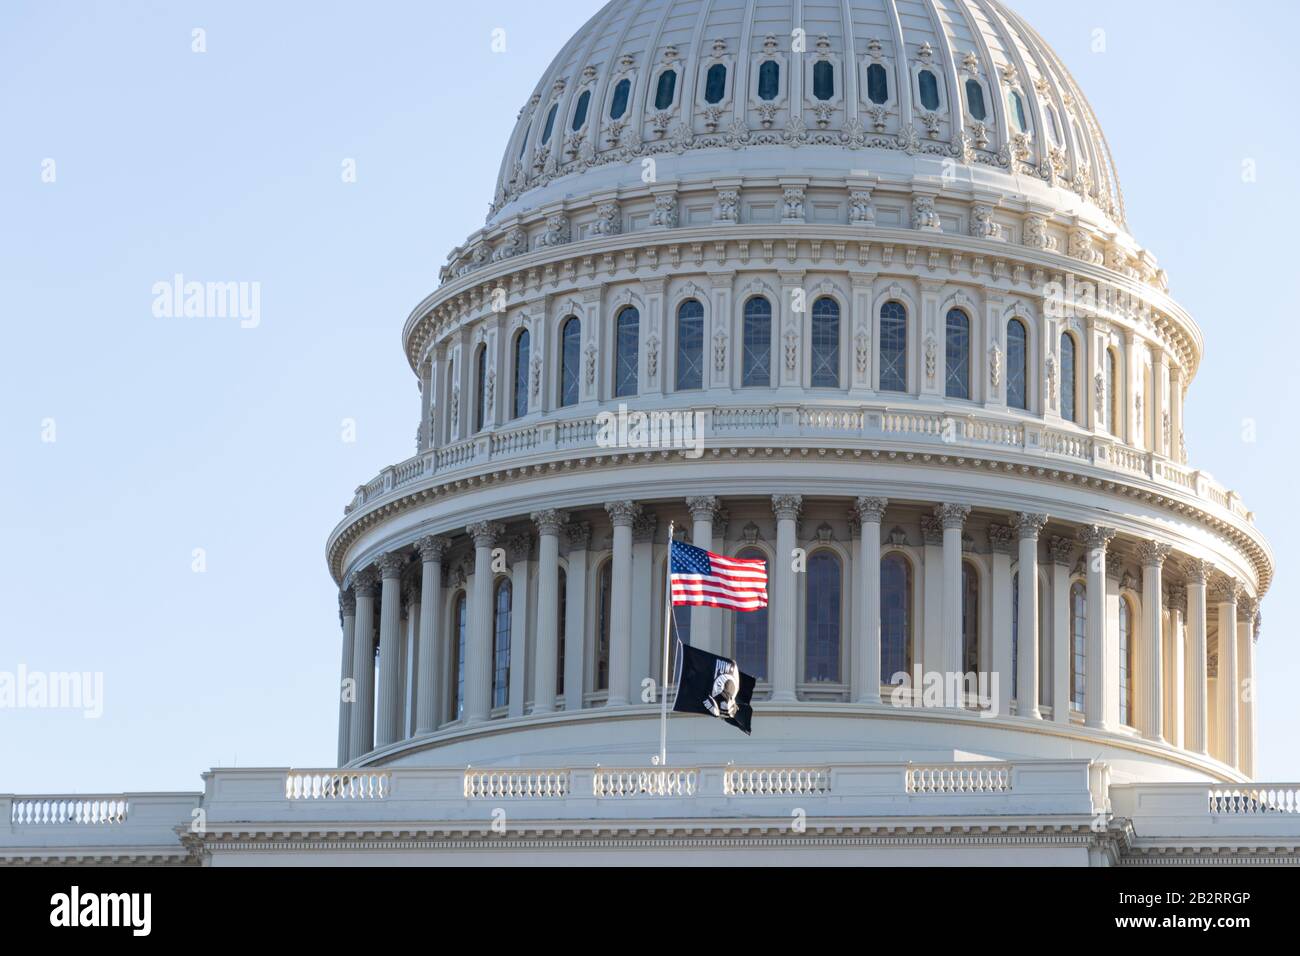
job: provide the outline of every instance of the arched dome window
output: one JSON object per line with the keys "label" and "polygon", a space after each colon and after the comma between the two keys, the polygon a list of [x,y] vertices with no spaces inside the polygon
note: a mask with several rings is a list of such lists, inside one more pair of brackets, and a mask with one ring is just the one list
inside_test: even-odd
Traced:
{"label": "arched dome window", "polygon": [[1118,628],[1119,684],[1119,720],[1122,725],[1133,725],[1134,712],[1133,701],[1133,642],[1132,625],[1133,615],[1131,603],[1127,597],[1121,596],[1119,603]]}
{"label": "arched dome window", "polygon": [[1071,704],[1075,710],[1083,711],[1085,707],[1087,654],[1086,653],[1086,587],[1081,583],[1075,583],[1070,589],[1070,636],[1071,670],[1070,674]]}
{"label": "arched dome window", "polygon": [[573,131],[579,131],[585,125],[588,113],[591,95],[590,90],[582,92],[577,102],[571,126]]}
{"label": "arched dome window", "polygon": [[977,569],[969,562],[962,562],[962,651],[963,673],[976,674],[980,672],[979,649],[979,624],[980,618],[979,595],[979,575]]}
{"label": "arched dome window", "polygon": [[1062,333],[1060,347],[1061,359],[1060,363],[1061,413],[1063,418],[1070,422],[1076,422],[1076,349],[1074,337],[1068,333]]}
{"label": "arched dome window", "polygon": [[639,312],[635,307],[627,306],[620,311],[616,320],[615,345],[615,397],[620,397],[636,395],[638,390],[639,328]]}
{"label": "arched dome window", "polygon": [[776,99],[779,93],[779,87],[780,67],[779,63],[773,60],[767,60],[760,65],[758,79],[758,97],[765,101],[771,101]]}
{"label": "arched dome window", "polygon": [[[767,675],[769,623],[767,607],[749,612],[733,612],[733,654],[741,671],[753,676],[758,680],[766,680]],[[766,555],[758,548],[747,548],[738,553],[737,558],[766,560]]]}
{"label": "arched dome window", "polygon": [[530,332],[523,328],[516,336],[514,346],[513,417],[518,418],[525,416],[528,412]]}
{"label": "arched dome window", "polygon": [[742,387],[771,387],[771,331],[772,309],[770,302],[765,297],[755,296],[747,301],[744,308],[742,376]]}
{"label": "arched dome window", "polygon": [[888,81],[888,75],[883,65],[874,62],[867,68],[867,85],[868,97],[875,105],[882,105],[889,101]]}
{"label": "arched dome window", "polygon": [[1055,146],[1060,146],[1062,142],[1056,112],[1053,106],[1049,104],[1044,104],[1044,116],[1050,143]]}
{"label": "arched dome window", "polygon": [[559,381],[559,405],[562,407],[576,405],[579,399],[581,328],[581,322],[577,317],[571,316],[563,324],[561,334],[561,365]]}
{"label": "arched dome window", "polygon": [[813,96],[820,101],[827,101],[833,98],[835,85],[833,64],[826,60],[820,60],[813,65]]}
{"label": "arched dome window", "polygon": [[1016,127],[1020,133],[1029,133],[1029,123],[1025,107],[1024,98],[1018,90],[1011,90],[1008,94],[1011,109],[1010,111]]}
{"label": "arched dome window", "polygon": [[503,578],[497,585],[494,599],[493,638],[493,707],[505,707],[508,703],[511,647],[512,588],[509,578]]}
{"label": "arched dome window", "polygon": [[594,690],[609,690],[609,662],[611,627],[612,567],[612,560],[608,560],[601,566],[598,576],[596,646],[594,666]]}
{"label": "arched dome window", "polygon": [[655,101],[655,109],[661,111],[670,109],[674,103],[677,79],[677,74],[675,70],[669,69],[660,74],[657,83]]}
{"label": "arched dome window", "polygon": [[619,120],[626,112],[630,96],[631,88],[631,81],[625,78],[619,81],[615,86],[610,108],[610,119]]}
{"label": "arched dome window", "polygon": [[548,112],[544,127],[541,143],[545,146],[549,141],[553,131],[559,103],[553,104]]}
{"label": "arched dome window", "polygon": [[905,307],[898,301],[885,302],[881,309],[880,356],[880,391],[907,392],[907,313]]}
{"label": "arched dome window", "polygon": [[451,673],[455,675],[454,680],[451,719],[456,720],[463,718],[465,702],[464,692],[465,678],[465,651],[467,632],[467,595],[462,591],[454,602],[453,619],[456,632],[456,640]]}
{"label": "arched dome window", "polygon": [[810,557],[807,565],[805,603],[805,681],[839,683],[840,671],[842,581],[840,559],[835,553],[827,550],[819,550]]}
{"label": "arched dome window", "polygon": [[929,111],[934,111],[940,108],[940,98],[937,78],[934,72],[928,69],[923,69],[918,74],[918,84],[919,96],[922,106]]}
{"label": "arched dome window", "polygon": [[710,66],[706,74],[705,93],[705,102],[710,105],[714,105],[722,101],[725,95],[727,72],[726,64],[717,63]]}
{"label": "arched dome window", "polygon": [[881,562],[881,674],[885,682],[892,683],[895,674],[910,673],[912,664],[911,657],[913,620],[912,603],[912,567],[907,558],[896,552],[885,556]]}
{"label": "arched dome window", "polygon": [[677,331],[676,390],[702,389],[703,385],[704,357],[703,352],[704,328],[704,312],[702,304],[698,300],[689,299],[678,307]]}
{"label": "arched dome window", "polygon": [[837,301],[828,296],[823,296],[814,302],[811,323],[811,387],[839,388],[840,364],[840,307]]}
{"label": "arched dome window", "polygon": [[1007,403],[1009,407],[1027,410],[1028,406],[1027,385],[1027,329],[1023,322],[1016,318],[1011,318],[1007,325]]}
{"label": "arched dome window", "polygon": [[980,83],[974,79],[967,79],[965,85],[968,109],[972,119],[982,123],[987,117],[987,108],[985,102],[983,89]]}
{"label": "arched dome window", "polygon": [[945,393],[948,398],[970,399],[970,320],[962,310],[954,309],[949,311],[946,321],[946,364]]}
{"label": "arched dome window", "polygon": [[475,431],[481,431],[485,426],[487,415],[487,352],[486,345],[480,345],[477,351],[476,360],[476,398]]}

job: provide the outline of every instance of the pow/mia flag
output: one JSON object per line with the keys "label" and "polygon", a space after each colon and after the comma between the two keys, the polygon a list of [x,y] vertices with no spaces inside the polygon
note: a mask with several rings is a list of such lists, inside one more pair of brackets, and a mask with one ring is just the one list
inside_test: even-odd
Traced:
{"label": "pow/mia flag", "polygon": [[756,681],[753,676],[740,672],[736,662],[679,642],[678,646],[681,662],[680,676],[673,711],[717,716],[749,735],[751,731],[752,713],[751,700]]}

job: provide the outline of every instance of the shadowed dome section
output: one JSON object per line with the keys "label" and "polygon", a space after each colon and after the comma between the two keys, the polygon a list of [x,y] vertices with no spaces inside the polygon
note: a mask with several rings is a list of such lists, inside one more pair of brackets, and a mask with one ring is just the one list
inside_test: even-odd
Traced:
{"label": "shadowed dome section", "polygon": [[594,192],[641,183],[646,158],[672,155],[678,172],[771,169],[849,176],[869,166],[887,174],[963,175],[978,185],[1039,196],[1060,210],[1085,205],[1124,229],[1123,199],[1109,149],[1093,111],[1058,56],[1021,17],[992,0],[612,0],[569,41],[550,65],[522,110],[503,159],[489,222],[575,192]]}

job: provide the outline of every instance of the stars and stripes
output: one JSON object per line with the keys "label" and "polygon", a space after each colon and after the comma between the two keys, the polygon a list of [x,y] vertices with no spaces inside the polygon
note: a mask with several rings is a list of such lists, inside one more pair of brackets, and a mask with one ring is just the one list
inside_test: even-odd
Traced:
{"label": "stars and stripes", "polygon": [[674,540],[671,544],[670,576],[672,604],[717,607],[740,611],[754,611],[768,606],[766,560],[729,558]]}

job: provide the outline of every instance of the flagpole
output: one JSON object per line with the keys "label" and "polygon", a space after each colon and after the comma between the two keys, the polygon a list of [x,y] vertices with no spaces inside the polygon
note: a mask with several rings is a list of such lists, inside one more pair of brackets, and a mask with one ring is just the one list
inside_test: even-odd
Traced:
{"label": "flagpole", "polygon": [[665,575],[665,611],[662,671],[662,682],[660,687],[661,707],[660,736],[660,747],[657,764],[661,767],[666,766],[667,715],[669,672],[669,649],[673,607],[671,595],[671,564],[674,524],[670,521],[668,532],[668,556]]}

